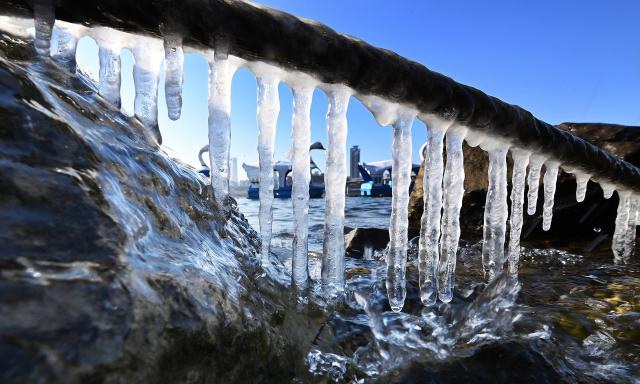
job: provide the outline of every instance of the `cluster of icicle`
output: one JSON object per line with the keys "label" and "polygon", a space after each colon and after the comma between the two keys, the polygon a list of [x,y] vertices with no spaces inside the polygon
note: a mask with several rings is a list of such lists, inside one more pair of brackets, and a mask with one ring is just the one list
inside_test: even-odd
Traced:
{"label": "cluster of icicle", "polygon": [[[99,46],[100,63],[99,94],[116,107],[120,108],[120,49],[129,47],[134,55],[135,114],[146,127],[157,129],[157,97],[160,67],[164,58],[166,74],[166,100],[170,119],[180,118],[184,52],[202,53],[209,62],[209,136],[212,188],[216,204],[225,216],[229,211],[230,92],[233,73],[240,68],[248,68],[257,78],[260,179],[260,207],[261,259],[269,264],[272,226],[274,145],[279,105],[278,83],[287,83],[293,94],[292,146],[287,155],[292,163],[294,227],[292,284],[301,290],[308,286],[308,241],[310,113],[311,100],[315,87],[324,90],[330,100],[326,118],[328,143],[325,198],[326,202],[322,276],[322,284],[329,297],[341,297],[345,287],[344,209],[345,205],[347,112],[350,97],[355,96],[371,111],[381,126],[393,125],[392,157],[394,182],[390,228],[390,242],[387,257],[387,291],[393,311],[402,310],[406,295],[405,277],[407,257],[408,206],[412,153],[411,128],[416,117],[429,128],[424,174],[424,203],[419,246],[420,291],[423,305],[433,305],[438,297],[442,302],[450,302],[454,284],[457,248],[460,235],[459,215],[464,191],[463,140],[488,152],[490,157],[489,182],[485,211],[482,258],[485,277],[490,281],[503,272],[508,211],[507,198],[507,153],[510,149],[514,160],[510,236],[507,256],[509,276],[517,276],[526,178],[529,187],[528,214],[535,213],[542,164],[546,169],[544,180],[543,230],[550,229],[557,175],[560,163],[541,154],[534,154],[470,130],[454,121],[419,113],[410,107],[389,102],[377,96],[360,95],[345,86],[324,84],[305,74],[288,72],[261,62],[250,62],[208,49],[183,49],[181,36],[166,27],[164,41],[101,27],[91,28],[55,21],[51,10],[43,9],[36,0],[35,15],[35,48],[40,55],[49,55],[65,69],[75,72],[75,54],[77,42],[84,35],[92,36]],[[625,262],[633,253],[640,197],[621,189],[613,246],[616,261]],[[583,201],[590,176],[579,170],[562,167],[565,171],[575,174],[577,182],[577,201]],[[606,198],[610,197],[615,187],[603,183]],[[445,167],[443,156],[445,137],[447,158]],[[51,40],[55,49],[50,53]]]}

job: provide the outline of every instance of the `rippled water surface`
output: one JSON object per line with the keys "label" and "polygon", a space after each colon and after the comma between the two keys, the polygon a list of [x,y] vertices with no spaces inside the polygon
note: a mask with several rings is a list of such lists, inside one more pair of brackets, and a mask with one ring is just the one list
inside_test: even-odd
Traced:
{"label": "rippled water surface", "polygon": [[[388,228],[391,209],[391,197],[370,198],[364,197],[347,197],[345,207],[345,226],[351,228]],[[291,248],[293,237],[293,207],[291,199],[275,199],[274,204],[273,217],[274,215],[272,245],[279,247]],[[310,199],[309,218],[309,252],[322,252],[325,201],[323,197],[315,199]],[[241,210],[254,229],[259,230],[258,214],[260,201],[241,197],[236,199]]]}
{"label": "rippled water surface", "polygon": [[[408,273],[408,297],[402,313],[391,313],[386,296],[384,250],[377,250],[373,261],[348,258],[348,284],[344,304],[319,332],[316,343],[306,360],[309,369],[320,377],[349,382],[387,381],[408,382],[438,381],[467,382],[482,381],[490,377],[497,382],[640,382],[637,370],[640,350],[640,274],[636,260],[628,266],[616,266],[606,246],[600,251],[582,255],[579,249],[560,250],[545,248],[545,244],[525,244],[522,253],[519,281],[510,280],[504,276],[485,286],[481,261],[481,240],[461,240],[457,263],[455,296],[451,303],[425,308],[420,304],[417,280],[417,241],[410,242]],[[388,228],[391,198],[356,198],[346,199],[346,227]],[[279,260],[289,267],[292,237],[292,201],[275,200],[273,249]],[[315,279],[317,295],[321,295],[318,281],[320,277],[324,199],[313,199],[309,214],[310,236],[310,276]],[[239,208],[258,231],[257,215],[259,202],[247,199],[238,199]]]}

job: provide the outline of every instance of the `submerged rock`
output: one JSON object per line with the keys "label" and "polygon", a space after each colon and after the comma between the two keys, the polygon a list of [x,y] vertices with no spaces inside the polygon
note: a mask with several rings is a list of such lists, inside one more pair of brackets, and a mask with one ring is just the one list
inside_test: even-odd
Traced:
{"label": "submerged rock", "polygon": [[[363,257],[366,249],[370,249],[372,251],[377,251],[386,248],[390,239],[388,229],[368,228],[356,228],[354,229],[350,229],[345,235],[345,249],[349,256],[358,259]],[[410,240],[420,235],[420,229],[418,228],[408,227],[408,239]]]}

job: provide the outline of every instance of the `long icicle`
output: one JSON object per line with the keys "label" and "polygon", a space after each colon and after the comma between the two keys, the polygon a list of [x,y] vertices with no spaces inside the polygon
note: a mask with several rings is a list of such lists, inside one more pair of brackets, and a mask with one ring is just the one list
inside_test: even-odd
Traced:
{"label": "long icicle", "polygon": [[440,226],[442,202],[442,183],[444,166],[443,159],[443,142],[444,134],[449,125],[434,123],[427,127],[427,135],[428,139],[424,167],[423,189],[424,201],[424,208],[421,220],[421,228],[419,246],[419,274],[420,294],[422,303],[427,306],[435,304],[437,296],[437,285],[436,280],[439,255],[438,245],[440,236]]}
{"label": "long icicle", "polygon": [[292,163],[292,195],[294,215],[294,239],[293,243],[292,278],[293,283],[299,290],[308,287],[308,221],[309,199],[310,167],[310,157],[309,153],[310,139],[310,110],[314,88],[310,86],[294,86],[293,90],[293,113],[291,138],[292,142],[292,151],[290,159]]}
{"label": "long icicle", "polygon": [[344,228],[345,191],[347,171],[346,154],[347,124],[346,114],[351,94],[346,88],[329,91],[329,105],[326,118],[327,122],[327,135],[328,145],[326,154],[325,197],[326,204],[325,217],[322,274],[322,282],[326,294],[330,299],[334,299],[342,295],[345,285],[345,251]]}
{"label": "long icicle", "polygon": [[135,116],[142,122],[144,126],[151,130],[156,140],[161,144],[161,137],[158,125],[158,110],[157,106],[158,86],[163,55],[162,46],[158,44],[150,44],[150,39],[144,39],[135,43],[133,50],[134,64],[133,73],[135,89],[134,110]]}
{"label": "long icicle", "polygon": [[270,244],[272,236],[274,175],[273,171],[274,163],[275,140],[277,120],[280,108],[278,86],[279,80],[273,76],[257,77],[258,88],[257,93],[257,100],[258,106],[257,117],[259,132],[258,145],[260,173],[259,178],[259,197],[260,201],[259,214],[259,219],[261,243],[261,257],[263,264],[270,261]]}
{"label": "long icicle", "polygon": [[52,46],[56,47],[51,53],[51,57],[60,67],[69,72],[75,74],[77,65],[76,62],[76,51],[78,39],[76,32],[77,27],[73,24],[69,24],[61,22],[56,22],[52,32]]}
{"label": "long icicle", "polygon": [[545,162],[545,173],[543,181],[544,185],[544,193],[543,216],[543,225],[542,227],[544,231],[548,231],[551,225],[553,212],[554,200],[556,189],[556,183],[559,170],[559,163],[555,162]]}
{"label": "long icicle", "polygon": [[520,150],[512,149],[511,151],[514,162],[512,181],[511,204],[510,227],[510,235],[508,257],[508,275],[512,277],[517,277],[520,253],[520,239],[523,222],[523,214],[524,196],[526,172],[529,161],[529,154]]}
{"label": "long icicle", "polygon": [[104,99],[110,103],[117,109],[121,109],[121,96],[120,92],[121,84],[121,64],[120,51],[121,47],[120,42],[111,35],[104,33],[100,35],[106,38],[98,40],[99,50],[99,63],[100,67],[99,74],[99,93]]}
{"label": "long icicle", "polygon": [[502,273],[504,260],[504,246],[506,227],[506,222],[508,214],[507,195],[507,173],[506,160],[507,148],[498,146],[488,150],[490,159],[489,170],[489,183],[486,200],[484,217],[482,259],[485,277],[488,283]]}
{"label": "long icicle", "polygon": [[52,31],[55,20],[55,8],[54,3],[50,0],[34,0],[34,5],[33,9],[35,21],[35,39],[34,43],[37,54],[44,56],[49,56],[51,43]]}
{"label": "long icicle", "polygon": [[395,312],[401,311],[406,297],[406,282],[405,278],[406,272],[407,249],[408,213],[409,189],[411,180],[412,154],[411,127],[416,114],[412,112],[404,110],[398,112],[398,117],[393,126],[392,156],[393,160],[392,171],[393,184],[392,195],[392,210],[389,230],[390,240],[389,250],[387,256],[387,280],[386,285],[391,309]]}
{"label": "long icicle", "polygon": [[538,195],[539,183],[541,168],[546,158],[538,155],[533,155],[530,157],[528,178],[527,180],[529,189],[528,192],[528,208],[527,213],[531,215],[535,214],[536,210]]}
{"label": "long icicle", "polygon": [[466,129],[458,126],[448,130],[446,137],[446,149],[447,157],[443,183],[444,197],[444,207],[441,228],[440,256],[437,275],[438,295],[441,301],[446,303],[451,301],[453,292],[457,251],[460,234],[460,210],[464,193],[464,163],[462,145]]}
{"label": "long icicle", "polygon": [[640,196],[632,195],[631,198],[628,222],[627,226],[627,230],[625,236],[625,241],[623,255],[622,254],[623,263],[627,263],[630,262],[632,256],[633,256],[635,249],[636,227],[638,223],[638,219],[640,211]]}
{"label": "long icicle", "polygon": [[586,194],[588,182],[590,178],[589,175],[581,173],[577,173],[575,174],[577,186],[576,191],[576,198],[578,202],[583,202]]}
{"label": "long icicle", "polygon": [[229,154],[231,135],[230,123],[231,101],[231,84],[233,72],[230,68],[229,59],[222,55],[216,55],[209,64],[209,116],[208,120],[209,130],[209,151],[211,175],[211,182],[214,200],[220,213],[224,218],[228,218],[230,214],[229,195]]}
{"label": "long icicle", "polygon": [[624,263],[624,258],[626,242],[626,236],[628,229],[628,223],[630,215],[630,210],[631,192],[618,190],[619,201],[616,219],[615,222],[615,228],[612,243],[612,249],[614,256],[615,264]]}
{"label": "long icicle", "polygon": [[182,88],[184,79],[183,70],[184,56],[182,44],[182,37],[174,31],[166,31],[164,38],[165,68],[165,96],[169,118],[174,121],[179,119],[181,115],[182,99]]}

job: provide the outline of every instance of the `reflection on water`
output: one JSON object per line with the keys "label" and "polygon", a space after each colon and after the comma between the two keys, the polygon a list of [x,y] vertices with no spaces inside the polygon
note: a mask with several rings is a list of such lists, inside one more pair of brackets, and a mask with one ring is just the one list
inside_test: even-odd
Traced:
{"label": "reflection on water", "polygon": [[[353,228],[388,228],[391,209],[391,197],[372,198],[368,197],[347,197],[345,205],[345,226]],[[291,199],[275,199],[273,207],[273,229],[272,246],[280,248],[291,248],[293,239],[293,205]],[[309,251],[322,253],[325,201],[323,197],[318,199],[310,199],[309,216]],[[254,229],[259,230],[259,221],[258,217],[259,207],[259,201],[242,197],[238,197],[237,201],[240,209]]]}

